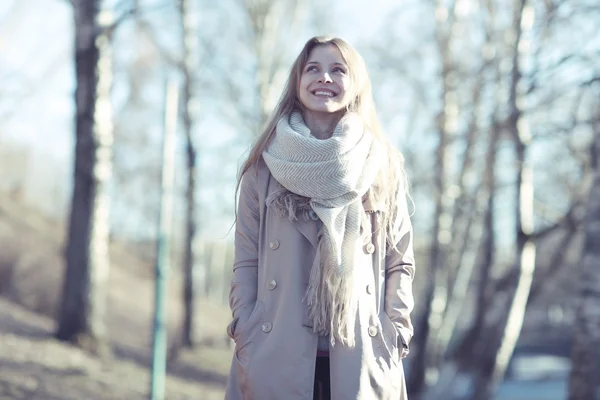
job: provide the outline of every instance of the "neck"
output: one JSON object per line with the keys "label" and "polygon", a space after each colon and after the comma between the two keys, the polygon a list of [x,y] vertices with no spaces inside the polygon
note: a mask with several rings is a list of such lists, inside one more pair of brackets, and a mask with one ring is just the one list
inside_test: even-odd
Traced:
{"label": "neck", "polygon": [[303,118],[306,125],[310,130],[312,135],[316,138],[321,140],[331,138],[334,130],[342,115],[342,112],[332,113],[317,113],[306,109],[303,113]]}

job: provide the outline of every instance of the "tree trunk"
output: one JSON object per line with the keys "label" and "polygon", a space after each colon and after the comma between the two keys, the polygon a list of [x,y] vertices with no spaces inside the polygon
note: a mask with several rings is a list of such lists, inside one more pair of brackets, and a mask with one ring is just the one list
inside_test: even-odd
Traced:
{"label": "tree trunk", "polygon": [[579,305],[573,330],[572,369],[570,375],[568,400],[581,400],[596,399],[599,382],[599,357],[598,350],[600,346],[600,194],[600,127],[596,127],[594,159],[595,171],[595,179],[589,197],[585,230],[585,238],[580,279]]}
{"label": "tree trunk", "polygon": [[98,23],[99,0],[74,2],[75,32],[75,57],[77,86],[75,95],[76,101],[76,137],[73,190],[66,255],[66,266],[61,305],[56,336],[61,340],[76,342],[95,352],[104,352],[108,350],[106,346],[105,314],[109,268],[109,203],[108,184],[112,171],[112,149],[113,133],[110,94],[112,80],[109,38],[107,34],[98,35],[100,27]]}
{"label": "tree trunk", "polygon": [[521,331],[529,294],[531,289],[535,267],[535,257],[536,247],[532,237],[534,218],[533,204],[534,200],[533,172],[527,159],[527,148],[531,138],[530,134],[524,124],[523,116],[519,106],[517,86],[521,78],[519,63],[519,49],[523,31],[523,17],[526,0],[517,0],[514,19],[515,39],[512,56],[512,68],[510,84],[508,128],[515,147],[517,175],[516,221],[517,241],[517,280],[513,295],[509,297],[508,312],[497,327],[498,337],[491,341],[489,356],[480,367],[479,374],[477,378],[474,399],[486,399],[490,397],[498,383],[503,379]]}
{"label": "tree trunk", "polygon": [[197,214],[196,196],[197,186],[197,151],[193,138],[193,128],[192,105],[195,104],[194,81],[193,75],[197,70],[197,64],[196,16],[191,10],[192,4],[191,0],[179,0],[179,9],[183,31],[183,62],[181,66],[183,74],[182,115],[186,143],[187,167],[186,207],[184,254],[184,286],[183,290],[184,310],[184,317],[182,337],[182,345],[186,347],[193,347],[198,340],[197,325],[197,312],[196,307],[200,290],[204,288],[205,272],[202,263],[204,256],[196,254]]}
{"label": "tree trunk", "polygon": [[496,122],[492,122],[486,154],[487,165],[484,174],[484,184],[482,190],[486,203],[482,231],[482,239],[478,256],[481,260],[478,267],[477,283],[475,291],[475,315],[469,328],[461,338],[454,351],[454,357],[461,370],[468,370],[473,365],[477,365],[484,356],[489,342],[488,337],[484,333],[486,326],[486,316],[489,311],[491,295],[490,277],[495,260],[495,225],[496,217],[495,213],[496,179],[495,170],[497,162],[497,148],[500,132]]}
{"label": "tree trunk", "polygon": [[[436,350],[439,363],[443,362],[443,357],[447,355],[447,350],[464,307],[469,289],[469,285],[476,270],[478,256],[483,258],[484,262],[482,266],[477,295],[478,297],[475,322],[476,325],[483,326],[483,314],[480,310],[484,310],[487,303],[485,287],[488,287],[489,273],[493,264],[494,235],[493,226],[495,182],[496,152],[498,137],[498,128],[491,126],[482,183],[476,194],[473,205],[476,213],[483,209],[483,219],[477,215],[471,216],[464,233],[464,242],[462,246],[460,257],[457,261],[458,268],[449,299],[449,303],[441,326],[437,334]],[[466,246],[467,242],[470,246]]]}
{"label": "tree trunk", "polygon": [[[436,125],[439,140],[436,152],[435,179],[435,217],[429,254],[430,273],[433,278],[429,280],[425,289],[425,294],[422,300],[425,304],[424,311],[415,324],[415,336],[413,346],[415,350],[407,384],[410,398],[422,392],[424,387],[432,377],[432,369],[434,361],[431,357],[430,348],[434,345],[432,332],[436,332],[440,325],[446,308],[447,292],[446,288],[447,274],[444,267],[447,247],[451,239],[453,197],[447,192],[450,185],[449,167],[450,157],[450,135],[446,111],[453,89],[449,84],[448,76],[453,68],[450,47],[451,33],[453,25],[454,8],[453,4],[451,9],[446,11],[450,20],[443,24],[436,25],[436,38],[441,66],[441,76],[443,100],[441,108],[436,117]],[[445,7],[440,2],[439,7]]]}

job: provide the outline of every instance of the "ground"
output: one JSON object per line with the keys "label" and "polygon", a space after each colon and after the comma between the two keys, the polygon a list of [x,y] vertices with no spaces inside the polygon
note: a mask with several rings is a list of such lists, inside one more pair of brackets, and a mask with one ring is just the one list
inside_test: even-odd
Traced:
{"label": "ground", "polygon": [[[65,232],[62,223],[44,218],[31,208],[0,194],[0,399],[45,400],[72,400],[97,399],[126,400],[147,399],[150,385],[150,370],[152,335],[153,288],[152,256],[138,257],[136,250],[123,244],[114,243],[111,248],[112,267],[110,276],[106,323],[112,356],[100,358],[72,345],[54,340],[55,322],[64,266],[61,257]],[[181,279],[174,266],[170,279],[167,309],[167,322],[169,330],[169,360],[167,368],[166,400],[185,399],[222,399],[231,357],[231,345],[225,334],[225,327],[231,316],[226,306],[202,300],[199,305],[199,345],[193,350],[184,350],[177,345],[182,312]]]}
{"label": "ground", "polygon": [[[150,350],[141,346],[127,354],[117,354],[110,359],[100,359],[70,345],[59,342],[52,338],[54,324],[51,319],[31,312],[4,299],[0,299],[0,399],[48,400],[117,399],[147,399],[150,373],[144,354]],[[228,350],[201,346],[197,351],[180,353],[176,360],[169,362],[166,399],[222,399],[226,375]]]}

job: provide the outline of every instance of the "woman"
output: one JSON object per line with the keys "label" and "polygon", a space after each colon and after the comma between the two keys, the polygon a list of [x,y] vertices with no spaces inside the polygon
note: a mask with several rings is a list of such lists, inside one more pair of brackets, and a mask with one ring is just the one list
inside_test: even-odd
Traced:
{"label": "woman", "polygon": [[242,167],[238,184],[239,200],[236,224],[234,268],[230,296],[233,319],[227,330],[236,345],[225,399],[235,400],[304,399],[407,399],[401,359],[407,355],[412,332],[410,313],[413,307],[412,284],[414,269],[411,226],[406,201],[407,189],[402,156],[386,139],[378,122],[366,67],[361,57],[349,44],[338,38],[316,37],[308,41],[293,65],[282,97],[269,123]]}

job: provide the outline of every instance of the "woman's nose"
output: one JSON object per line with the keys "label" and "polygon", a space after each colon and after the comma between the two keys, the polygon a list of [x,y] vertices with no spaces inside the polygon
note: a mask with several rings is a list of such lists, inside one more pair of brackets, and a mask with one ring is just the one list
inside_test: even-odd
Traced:
{"label": "woman's nose", "polygon": [[319,82],[326,83],[331,83],[332,81],[331,77],[330,77],[329,73],[325,72],[324,72],[322,76],[320,77]]}

